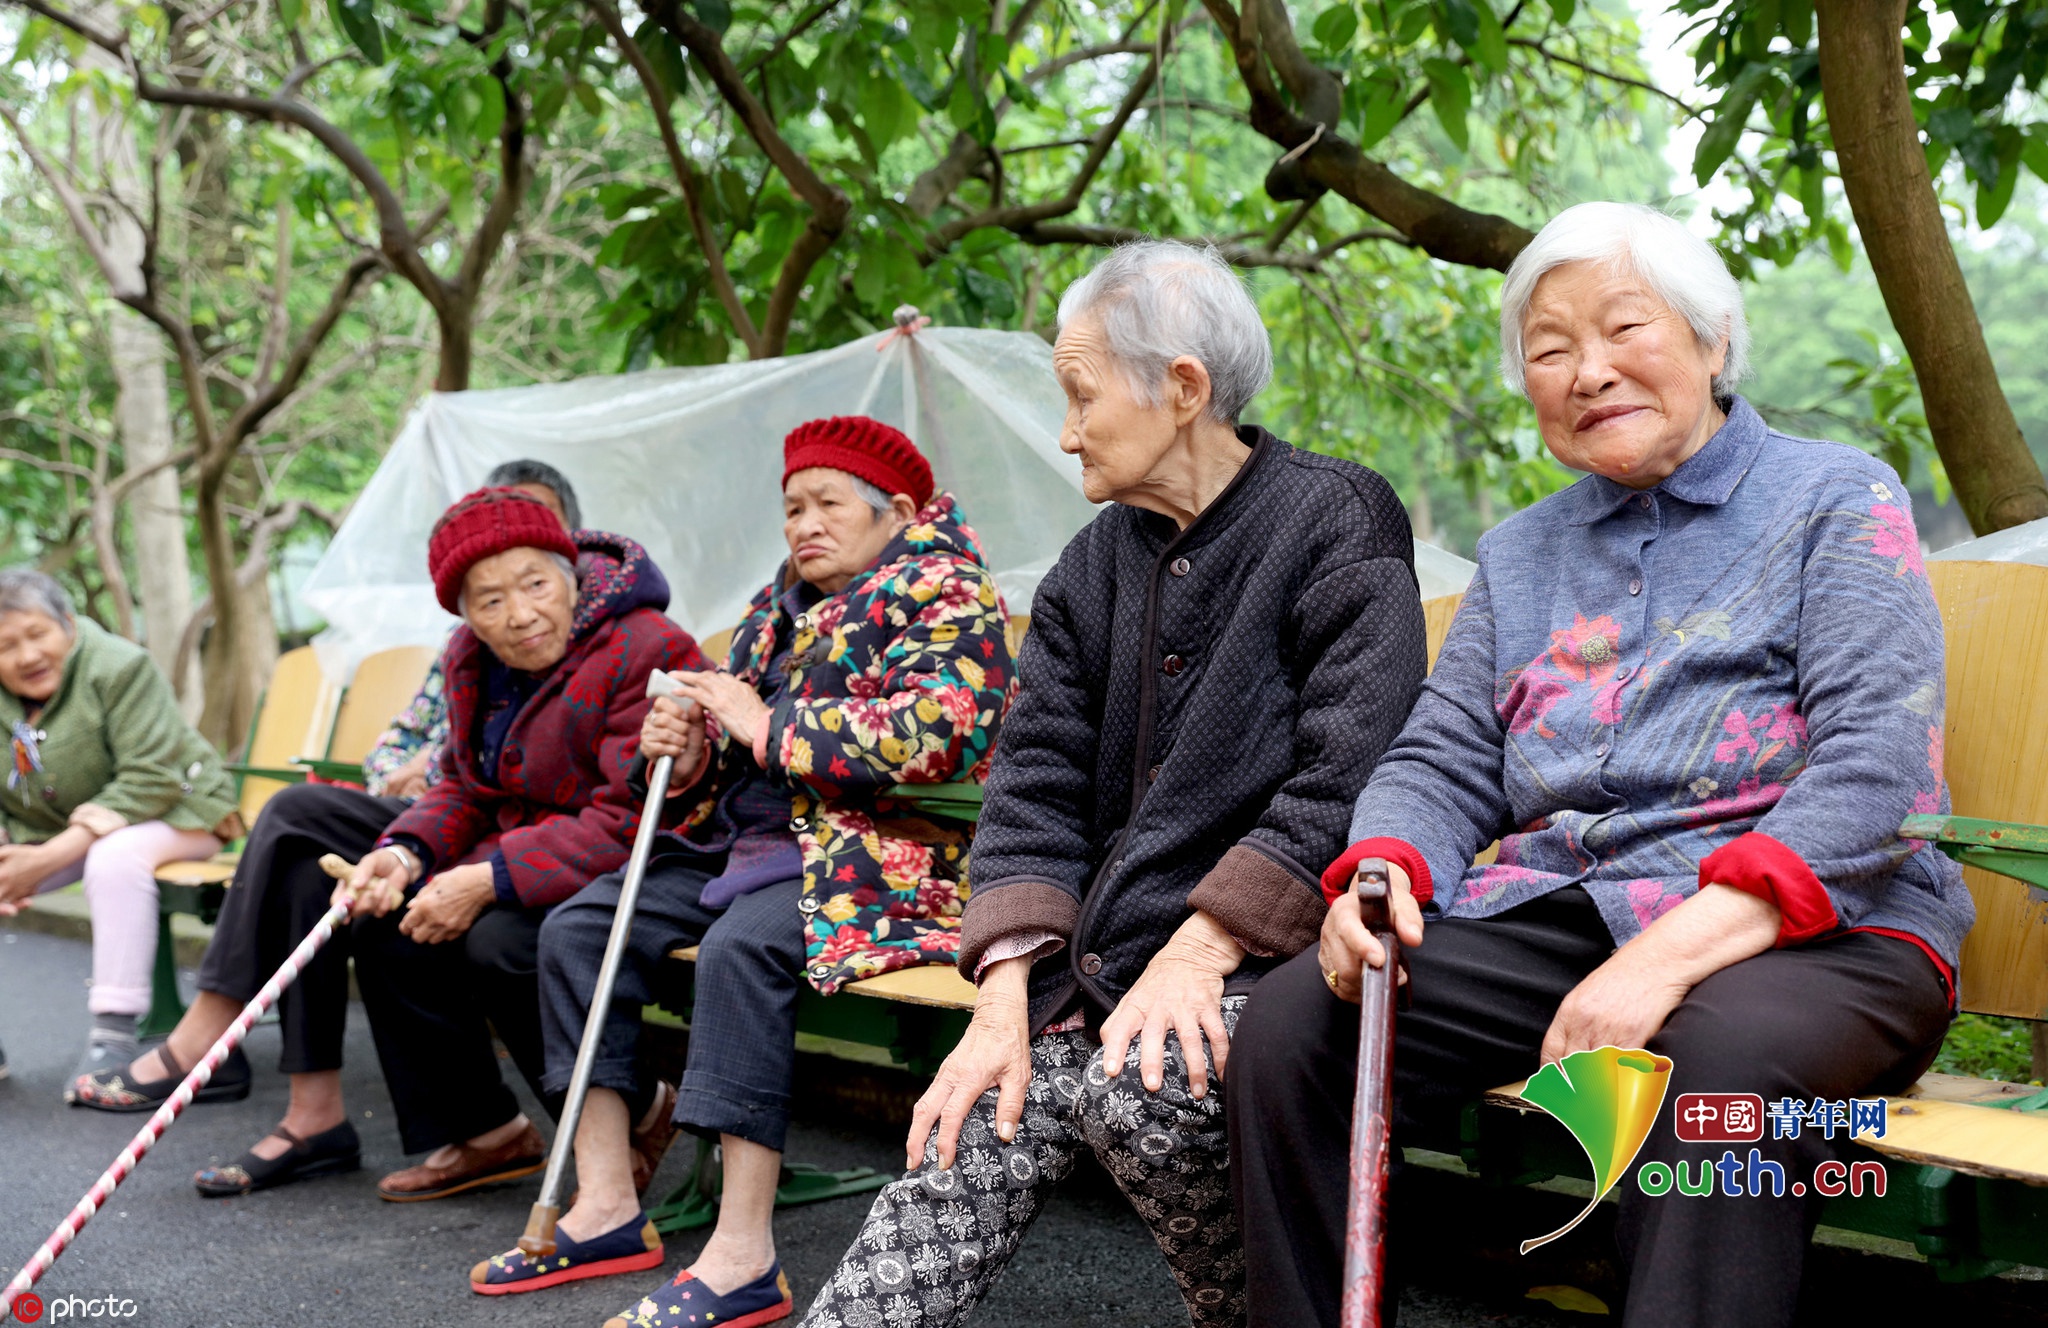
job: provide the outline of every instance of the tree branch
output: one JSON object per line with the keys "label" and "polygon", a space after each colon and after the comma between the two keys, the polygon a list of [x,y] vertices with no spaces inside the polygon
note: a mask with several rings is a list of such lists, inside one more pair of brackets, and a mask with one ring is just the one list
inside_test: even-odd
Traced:
{"label": "tree branch", "polygon": [[1547,60],[1576,69],[1589,76],[1624,86],[1640,89],[1665,99],[1684,113],[1686,119],[1699,119],[1704,113],[1670,91],[1646,81],[1597,67],[1551,50],[1540,39],[1520,38],[1507,38],[1509,45],[1532,50]]}
{"label": "tree branch", "polygon": [[[705,257],[712,288],[751,358],[760,354],[760,336],[727,268],[722,247],[704,210],[699,177],[683,149],[675,129],[667,95],[640,45],[630,36],[616,10],[605,0],[586,1],[632,66],[648,98],[673,173],[681,189],[692,230]],[[837,4],[839,0],[821,0],[815,8],[820,14]]]}
{"label": "tree branch", "polygon": [[742,76],[750,75],[777,57],[795,40],[839,5],[842,0],[819,0],[767,48],[748,57],[738,68]]}

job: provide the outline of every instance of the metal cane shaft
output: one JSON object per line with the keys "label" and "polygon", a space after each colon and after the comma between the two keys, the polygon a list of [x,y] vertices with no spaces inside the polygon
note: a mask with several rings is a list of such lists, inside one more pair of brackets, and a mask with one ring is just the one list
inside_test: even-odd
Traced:
{"label": "metal cane shaft", "polygon": [[1371,858],[1360,866],[1358,890],[1367,927],[1385,949],[1385,962],[1377,969],[1367,966],[1362,972],[1360,1041],[1350,1158],[1350,1196],[1347,1216],[1341,1312],[1342,1328],[1379,1328],[1385,1280],[1385,1221],[1391,1142],[1391,1104],[1399,943],[1392,929],[1389,909],[1390,881],[1385,862]]}
{"label": "metal cane shaft", "polygon": [[4,1315],[47,1271],[119,1185],[190,1104],[255,1023],[275,1002],[350,914],[348,902],[333,905],[109,1167],[0,1295],[0,1315]]}
{"label": "metal cane shaft", "polygon": [[[673,758],[661,757],[653,765],[646,805],[639,823],[577,1055],[541,1191],[520,1248],[526,1248],[528,1240],[543,1241],[552,1249],[552,1220],[557,1213],[563,1176],[573,1145],[618,972],[628,941],[640,892],[673,771]],[[546,1231],[539,1232],[544,1208]]]}

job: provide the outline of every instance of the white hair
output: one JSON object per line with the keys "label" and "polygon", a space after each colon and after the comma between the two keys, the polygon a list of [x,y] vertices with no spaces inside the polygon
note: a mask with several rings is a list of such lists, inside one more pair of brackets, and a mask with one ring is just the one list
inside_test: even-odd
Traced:
{"label": "white hair", "polygon": [[[581,591],[575,564],[559,553],[547,550],[538,550],[566,580],[572,603]],[[457,616],[467,617],[467,594],[466,587],[458,592]]]}
{"label": "white hair", "polygon": [[893,497],[871,482],[849,473],[848,475],[855,493],[871,508],[877,518],[887,517],[893,513]]}
{"label": "white hair", "polygon": [[1161,405],[1168,366],[1181,355],[1200,361],[1211,379],[1210,418],[1233,426],[1247,405],[1272,377],[1271,339],[1246,284],[1213,247],[1157,239],[1121,245],[1066,290],[1059,304],[1058,321],[1062,328],[1087,317],[1100,321],[1110,354],[1133,393],[1154,407]]}
{"label": "white hair", "polygon": [[1559,266],[1580,261],[1600,262],[1636,278],[1690,325],[1700,346],[1709,353],[1726,342],[1724,365],[1711,384],[1714,395],[1722,395],[1748,374],[1750,336],[1741,291],[1718,252],[1679,221],[1648,205],[1600,201],[1576,205],[1555,216],[1514,260],[1504,280],[1501,311],[1502,375],[1509,388],[1526,394],[1522,329],[1534,291],[1542,277]]}
{"label": "white hair", "polygon": [[39,612],[51,618],[68,630],[72,630],[75,621],[73,608],[68,595],[58,582],[43,572],[30,568],[22,567],[0,570],[0,615],[18,612]]}

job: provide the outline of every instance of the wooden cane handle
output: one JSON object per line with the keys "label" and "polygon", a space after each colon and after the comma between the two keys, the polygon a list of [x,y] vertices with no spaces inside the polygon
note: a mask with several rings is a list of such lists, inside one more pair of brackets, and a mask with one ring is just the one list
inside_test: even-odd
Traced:
{"label": "wooden cane handle", "polygon": [[346,881],[353,875],[356,865],[333,853],[326,853],[319,858],[318,864],[325,873],[337,881]]}

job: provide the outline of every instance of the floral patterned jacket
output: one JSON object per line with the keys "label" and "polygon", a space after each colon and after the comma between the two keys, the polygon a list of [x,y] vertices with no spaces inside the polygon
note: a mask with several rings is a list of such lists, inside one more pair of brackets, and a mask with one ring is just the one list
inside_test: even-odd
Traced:
{"label": "floral patterned jacket", "polygon": [[[967,877],[970,825],[930,818],[878,799],[900,785],[985,777],[999,728],[1016,688],[1013,661],[1006,635],[1007,610],[973,532],[961,521],[953,495],[941,491],[865,572],[791,621],[780,602],[788,568],[757,594],[733,638],[727,669],[742,680],[758,684],[784,633],[793,633],[786,694],[771,712],[767,773],[792,792],[792,821],[804,858],[804,887],[799,903],[807,933],[807,979],[827,995],[846,982],[918,964],[955,962]],[[753,757],[729,736],[721,740],[719,788]],[[700,825],[713,803],[703,796],[688,815]]]}
{"label": "floral patterned jacket", "polygon": [[440,763],[436,758],[448,735],[448,718],[445,691],[444,655],[436,657],[413,700],[392,720],[391,725],[379,735],[371,753],[364,759],[365,788],[373,796],[383,796],[390,780],[423,750],[431,752],[424,770],[424,786],[430,788],[441,779]]}
{"label": "floral patterned jacket", "polygon": [[[1640,493],[1595,475],[1511,518],[1480,540],[1479,567],[1416,709],[1357,801],[1350,850],[1324,878],[1327,892],[1361,855],[1386,856],[1407,866],[1427,917],[1488,917],[1569,884],[1585,887],[1620,944],[1711,881],[1772,898],[1781,911],[1781,947],[1852,929],[1887,933],[1925,950],[1949,985],[1975,910],[1955,862],[1896,833],[1905,815],[1949,810],[1943,772],[1944,638],[1903,486],[1890,468],[1853,448],[1777,434],[1740,398],[1730,399],[1727,424],[1662,483]],[[1498,837],[1498,861],[1473,867],[1474,853]]]}

